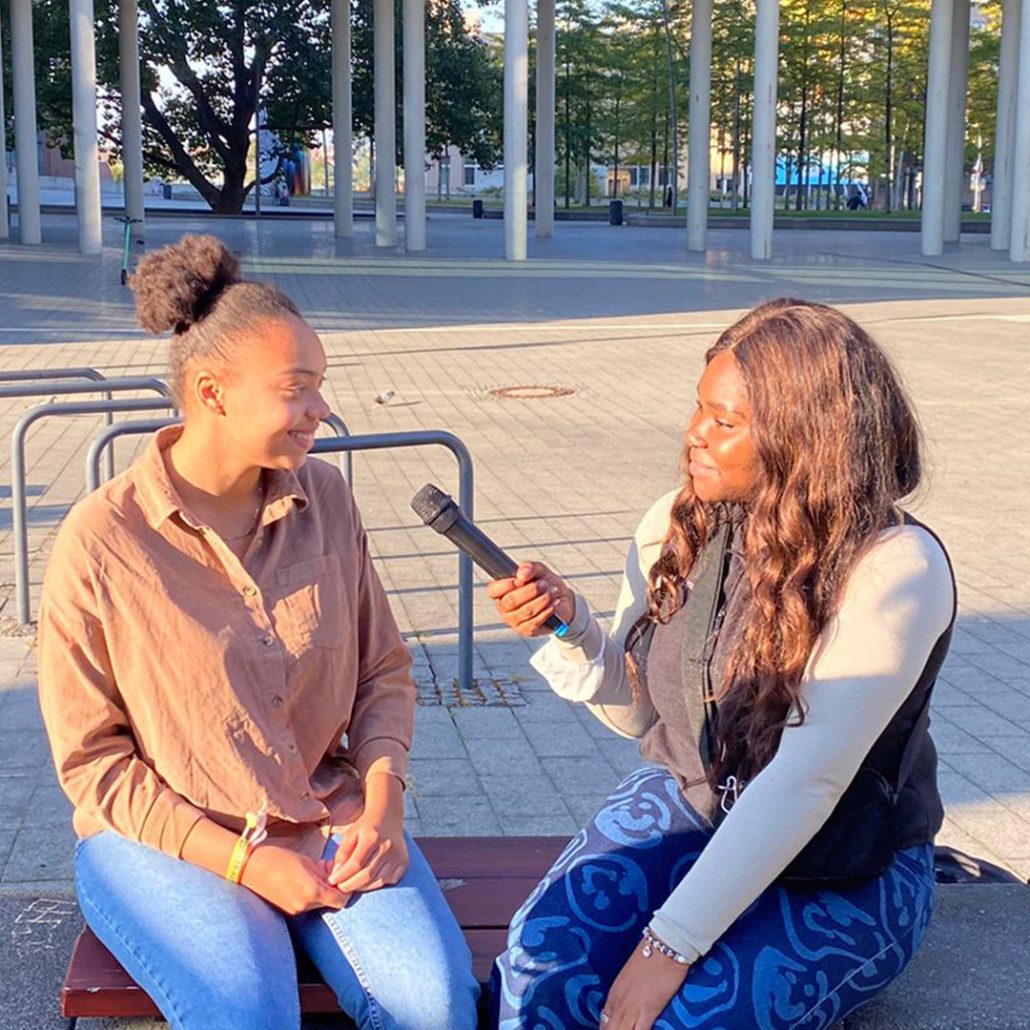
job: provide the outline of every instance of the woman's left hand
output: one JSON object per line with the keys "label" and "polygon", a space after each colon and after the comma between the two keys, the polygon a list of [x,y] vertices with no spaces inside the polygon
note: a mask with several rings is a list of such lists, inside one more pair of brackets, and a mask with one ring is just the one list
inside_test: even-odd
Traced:
{"label": "woman's left hand", "polygon": [[650,1030],[669,1002],[683,984],[689,967],[656,952],[645,958],[642,953],[642,941],[634,951],[614,981],[602,1010],[601,1030]]}
{"label": "woman's left hand", "polygon": [[408,867],[409,857],[404,835],[403,796],[401,782],[391,774],[374,775],[366,785],[365,807],[362,815],[344,829],[340,845],[332,860],[328,878],[330,883],[344,893],[372,891],[399,882]]}

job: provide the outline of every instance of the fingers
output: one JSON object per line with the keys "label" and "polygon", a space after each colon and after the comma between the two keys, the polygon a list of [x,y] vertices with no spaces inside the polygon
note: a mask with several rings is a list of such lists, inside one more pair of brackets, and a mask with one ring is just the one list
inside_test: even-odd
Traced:
{"label": "fingers", "polygon": [[350,895],[326,884],[320,882],[312,908],[328,908],[338,910],[346,906],[350,899]]}
{"label": "fingers", "polygon": [[542,581],[555,577],[546,565],[536,562],[524,562],[519,564],[514,576],[492,580],[486,585],[487,594],[492,600],[496,600],[513,589],[523,587],[535,581]]}
{"label": "fingers", "polygon": [[404,871],[404,865],[391,856],[386,856],[369,867],[360,871],[346,881],[340,884],[340,890],[350,893],[365,892],[379,889],[384,886],[396,884],[402,878]]}
{"label": "fingers", "polygon": [[486,588],[487,596],[492,600],[497,601],[504,597],[504,595],[515,588],[517,581],[513,578],[494,579],[487,583]]}
{"label": "fingers", "polygon": [[380,843],[376,834],[367,832],[362,826],[355,831],[347,831],[341,843],[329,879],[330,884],[338,886],[368,866],[376,855]]}
{"label": "fingers", "polygon": [[396,846],[388,837],[380,840],[361,867],[344,878],[343,875],[334,881],[341,891],[348,892],[369,891],[377,887],[397,882],[403,875],[408,863],[408,856],[405,848]]}
{"label": "fingers", "polygon": [[549,568],[541,563],[533,562],[522,562],[517,568],[515,577],[515,583],[520,586],[530,582],[536,579],[541,579],[547,577],[550,573]]}
{"label": "fingers", "polygon": [[521,587],[514,588],[502,597],[497,604],[502,613],[517,613],[526,606],[542,598],[546,600],[551,597],[550,589],[546,582],[538,580]]}

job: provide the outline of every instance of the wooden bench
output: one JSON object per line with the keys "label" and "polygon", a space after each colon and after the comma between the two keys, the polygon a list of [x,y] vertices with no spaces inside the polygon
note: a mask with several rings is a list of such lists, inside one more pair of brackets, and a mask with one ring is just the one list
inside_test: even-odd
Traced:
{"label": "wooden bench", "polygon": [[[836,1026],[836,1030],[1030,1030],[1030,978],[1025,977],[1024,942],[1030,939],[1030,889],[1021,883],[941,884],[928,937],[909,969],[879,997]],[[482,984],[487,980],[493,958],[503,949],[506,929],[513,914],[555,860],[567,840],[553,837],[421,838],[419,843],[436,873],[472,950],[475,974]],[[65,1017],[157,1017],[158,1008],[87,928],[76,942],[61,994],[61,1010]],[[302,1011],[310,1014],[339,1013],[334,996],[311,965],[301,958],[298,965]]]}
{"label": "wooden bench", "polygon": [[[492,960],[503,950],[506,930],[512,916],[559,855],[568,838],[546,837],[484,837],[480,838],[421,838],[418,842],[436,874],[472,950],[474,973],[482,984],[488,979]],[[61,1012],[66,1017],[157,1017],[160,1013],[151,999],[87,927],[75,943],[61,993]],[[298,961],[301,1007],[304,1013],[334,1013],[339,1011],[334,995],[311,964],[302,957]]]}

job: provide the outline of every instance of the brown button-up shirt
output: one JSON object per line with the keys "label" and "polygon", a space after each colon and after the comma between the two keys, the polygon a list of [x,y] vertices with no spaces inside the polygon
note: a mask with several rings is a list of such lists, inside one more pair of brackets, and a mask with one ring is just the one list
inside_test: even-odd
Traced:
{"label": "brown button-up shirt", "polygon": [[236,832],[245,814],[267,801],[271,837],[317,858],[328,834],[361,812],[364,778],[373,769],[405,777],[413,727],[414,688],[408,655],[375,570],[352,494],[335,468],[312,458],[296,473],[268,469],[260,526],[242,562],[212,530],[185,511],[166,470],[164,452],[182,430],[172,426],[158,434],[139,462],[75,506],[60,529],[45,578],[39,621],[39,680],[41,704],[60,783],[73,803],[75,831],[83,838],[107,828],[178,857],[193,826],[203,815]]}

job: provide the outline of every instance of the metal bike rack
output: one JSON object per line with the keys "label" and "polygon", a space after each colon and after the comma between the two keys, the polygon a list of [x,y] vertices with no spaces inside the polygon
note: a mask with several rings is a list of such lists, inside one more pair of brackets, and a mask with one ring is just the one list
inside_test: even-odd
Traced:
{"label": "metal bike rack", "polygon": [[[17,618],[23,625],[29,623],[31,617],[29,579],[25,454],[25,441],[28,429],[43,417],[175,409],[174,401],[168,396],[159,398],[119,399],[79,402],[51,403],[38,406],[25,413],[16,425],[11,438],[11,461],[13,525],[15,557],[16,595]],[[150,384],[158,384],[162,393],[167,393],[167,386],[159,380],[149,380]],[[122,387],[122,389],[158,389],[154,385],[143,386]],[[91,384],[82,384],[88,389],[78,392],[87,392]],[[109,385],[120,381],[108,380]]]}
{"label": "metal bike rack", "polygon": [[[83,382],[66,381],[52,382],[47,385],[13,386],[0,386],[0,400],[7,399],[45,396],[56,397],[102,392],[106,400],[111,401],[113,393],[148,390],[169,397],[173,396],[170,387],[162,380],[155,377],[121,377]],[[108,459],[108,476],[114,475],[114,456],[112,451]],[[107,426],[113,425],[112,411],[107,409],[103,412]],[[87,373],[96,371],[89,369],[76,370]]]}
{"label": "metal bike rack", "polygon": [[[122,422],[102,431],[94,440],[89,449],[86,459],[86,475],[87,489],[91,492],[100,487],[102,480],[100,468],[102,453],[118,438],[129,435],[140,435],[155,432],[160,429],[178,422],[178,418],[168,418]],[[336,432],[338,436],[351,436],[343,419],[332,413],[321,421]],[[345,451],[344,459],[341,463],[341,472],[350,486],[351,483],[351,454]]]}
{"label": "metal bike rack", "polygon": [[[107,377],[96,369],[89,367],[69,367],[67,368],[24,370],[0,372],[0,383],[13,383],[56,380],[75,380],[80,379],[103,383]],[[108,475],[114,475],[114,456],[113,451],[108,458]],[[113,415],[108,411],[105,415],[105,423],[109,426],[113,424]],[[102,391],[105,399],[112,399],[110,391]],[[25,396],[27,394],[19,393],[12,396]],[[60,390],[54,392],[60,394]]]}
{"label": "metal bike rack", "polygon": [[[467,447],[459,438],[448,432],[439,430],[426,430],[323,438],[316,441],[311,453],[315,454],[437,445],[448,448],[457,460],[459,475],[459,505],[470,521],[473,517],[474,482],[472,459]],[[472,561],[464,552],[459,552],[459,572],[458,681],[462,690],[471,690],[473,685],[473,632]]]}
{"label": "metal bike rack", "polygon": [[109,448],[117,438],[129,435],[141,435],[155,432],[170,425],[176,424],[180,419],[173,418],[156,419],[121,422],[102,431],[94,440],[87,453],[85,466],[87,491],[92,492],[99,488],[102,482],[100,467],[103,452]]}
{"label": "metal bike rack", "polygon": [[0,372],[0,383],[9,382],[23,382],[68,379],[66,380],[86,379],[98,382],[103,382],[107,378],[96,369],[85,367],[26,370]]}
{"label": "metal bike rack", "polygon": [[[338,415],[332,412],[321,422],[333,429],[338,437],[348,437],[352,435],[345,421]],[[346,481],[352,489],[354,485],[352,457],[352,451],[344,451],[341,466],[341,471]]]}
{"label": "metal bike rack", "polygon": [[39,385],[0,385],[0,399],[64,395],[68,396],[101,392],[107,393],[146,390],[152,390],[164,396],[171,397],[171,388],[162,380],[155,377],[135,376],[137,377],[121,377],[89,382],[63,381]]}

